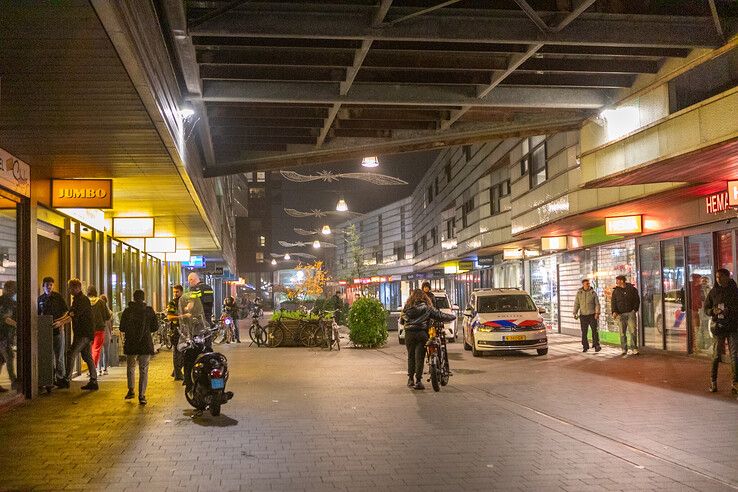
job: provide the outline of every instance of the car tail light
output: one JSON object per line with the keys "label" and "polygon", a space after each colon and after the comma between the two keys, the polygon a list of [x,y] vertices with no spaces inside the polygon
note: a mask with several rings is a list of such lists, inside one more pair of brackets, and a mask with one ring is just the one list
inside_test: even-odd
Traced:
{"label": "car tail light", "polygon": [[223,374],[222,370],[220,368],[216,368],[211,370],[210,375],[213,378],[222,378]]}

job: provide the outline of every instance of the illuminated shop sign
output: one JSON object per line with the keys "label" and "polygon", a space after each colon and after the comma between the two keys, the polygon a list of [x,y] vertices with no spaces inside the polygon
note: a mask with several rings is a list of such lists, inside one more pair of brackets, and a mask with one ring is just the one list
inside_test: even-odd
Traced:
{"label": "illuminated shop sign", "polygon": [[30,169],[29,165],[15,157],[11,154],[0,148],[0,184],[5,187],[15,192],[28,197],[30,196]]}
{"label": "illuminated shop sign", "polygon": [[715,214],[720,213],[726,211],[730,207],[729,202],[729,194],[726,190],[725,192],[718,193],[711,195],[705,197],[706,212],[709,214]]}
{"label": "illuminated shop sign", "polygon": [[738,206],[738,181],[728,181],[727,185],[728,201],[728,206]]}
{"label": "illuminated shop sign", "polygon": [[112,180],[108,179],[53,179],[51,182],[51,208],[77,208],[112,209]]}
{"label": "illuminated shop sign", "polygon": [[608,217],[605,219],[606,233],[608,235],[613,235],[636,234],[642,232],[642,215],[634,215],[632,216],[612,217]]}

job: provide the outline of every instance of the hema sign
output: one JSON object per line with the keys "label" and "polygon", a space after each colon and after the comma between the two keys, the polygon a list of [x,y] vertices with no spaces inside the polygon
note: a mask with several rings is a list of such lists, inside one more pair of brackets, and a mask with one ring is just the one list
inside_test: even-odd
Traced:
{"label": "hema sign", "polygon": [[112,180],[108,179],[53,179],[51,183],[51,208],[81,208],[112,209]]}

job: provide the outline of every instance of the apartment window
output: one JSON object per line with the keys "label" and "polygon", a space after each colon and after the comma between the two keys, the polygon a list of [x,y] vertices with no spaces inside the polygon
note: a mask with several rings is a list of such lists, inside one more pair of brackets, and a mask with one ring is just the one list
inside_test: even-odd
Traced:
{"label": "apartment window", "polygon": [[426,198],[427,205],[428,204],[432,203],[433,199],[433,186],[429,186],[427,189]]}
{"label": "apartment window", "polygon": [[266,197],[266,192],[264,187],[260,186],[258,187],[250,187],[249,190],[249,197],[252,199],[262,199]]}
{"label": "apartment window", "polygon": [[462,204],[462,228],[465,228],[469,226],[468,220],[468,216],[474,208],[474,199],[473,197],[468,200]]}
{"label": "apartment window", "polygon": [[259,246],[261,247],[265,247],[266,245],[266,240],[265,236],[261,235],[259,237]]}
{"label": "apartment window", "polygon": [[501,206],[501,198],[508,196],[510,193],[510,179],[504,181],[493,186],[490,190],[490,194],[491,214],[494,215],[498,214],[502,211]]}
{"label": "apartment window", "polygon": [[455,238],[455,233],[456,221],[455,217],[452,217],[452,218],[446,221],[446,237],[447,239],[451,239]]}
{"label": "apartment window", "polygon": [[545,141],[539,145],[530,152],[530,167],[529,171],[530,179],[530,187],[533,188],[541,184],[546,181],[547,177],[546,145]]}
{"label": "apartment window", "polygon": [[379,246],[377,247],[374,252],[374,258],[376,262],[377,265],[382,264],[383,260],[383,253]]}
{"label": "apartment window", "polygon": [[669,94],[669,105],[670,113],[673,113],[728,90],[738,85],[738,50],[734,49],[707,62],[701,64],[676,77],[668,82]]}
{"label": "apartment window", "polygon": [[424,234],[421,239],[422,251],[426,251],[428,247],[427,244],[427,234]]}
{"label": "apartment window", "polygon": [[262,183],[266,181],[266,172],[256,172],[256,182],[260,182]]}
{"label": "apartment window", "polygon": [[256,251],[255,256],[256,263],[263,263],[264,261],[264,253],[262,252],[257,252]]}
{"label": "apartment window", "polygon": [[439,192],[439,179],[437,175],[434,179],[434,183],[435,195],[438,196]]}
{"label": "apartment window", "polygon": [[433,246],[437,245],[438,241],[438,237],[437,228],[436,226],[432,227],[430,233],[431,241],[431,245]]}
{"label": "apartment window", "polygon": [[445,164],[445,168],[444,169],[447,183],[449,183],[450,185],[453,176],[452,175],[452,167],[450,162],[449,162]]}
{"label": "apartment window", "polygon": [[401,260],[405,259],[406,252],[406,248],[404,243],[395,243],[393,251],[393,254],[396,256],[397,260]]}
{"label": "apartment window", "polygon": [[419,255],[421,253],[420,248],[420,240],[416,240],[413,245],[413,248],[415,256]]}

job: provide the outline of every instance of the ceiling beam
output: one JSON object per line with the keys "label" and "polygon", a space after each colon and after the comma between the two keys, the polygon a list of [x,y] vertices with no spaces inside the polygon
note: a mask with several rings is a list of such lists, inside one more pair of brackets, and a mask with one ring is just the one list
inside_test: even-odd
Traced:
{"label": "ceiling beam", "polygon": [[[349,91],[372,45],[373,39],[369,38],[362,40],[361,45],[354,53],[353,62],[346,72],[346,78],[339,86],[339,92],[341,96],[345,96]],[[341,107],[341,103],[334,103],[330,111],[328,116],[325,120],[316,144],[317,148],[321,147],[325,141],[329,131],[335,120]],[[392,4],[393,0],[380,0],[371,22],[371,27],[376,27],[383,21],[389,10]]]}
{"label": "ceiling beam", "polygon": [[212,127],[254,127],[291,128],[320,128],[324,120],[317,118],[313,119],[285,118],[249,118],[244,115],[240,117],[226,118],[212,118],[211,123]]}
{"label": "ceiling beam", "polygon": [[349,5],[329,10],[288,9],[278,5],[260,4],[258,10],[242,10],[207,21],[192,31],[193,35],[210,36],[297,38],[452,42],[520,44],[585,45],[686,48],[698,47],[713,48],[723,44],[710,17],[621,15],[595,13],[583,14],[563,31],[556,33],[542,33],[525,14],[511,11],[466,9],[462,14],[455,10],[441,10],[401,24],[371,28],[367,8]]}
{"label": "ceiling beam", "polygon": [[242,102],[347,104],[430,106],[461,106],[470,105],[488,107],[569,108],[600,108],[611,102],[611,97],[615,95],[606,90],[559,88],[503,87],[479,99],[476,93],[461,87],[422,85],[409,86],[378,84],[359,84],[353,87],[350,93],[344,96],[338,95],[338,83],[251,82],[247,81],[205,81],[203,99],[207,102]]}
{"label": "ceiling beam", "polygon": [[567,131],[579,128],[581,124],[581,118],[548,116],[542,117],[538,116],[535,121],[529,119],[525,122],[520,121],[495,125],[486,125],[480,129],[464,131],[455,130],[441,134],[434,131],[424,132],[419,136],[407,138],[400,138],[393,134],[391,139],[370,143],[368,139],[359,140],[360,144],[350,139],[344,141],[334,140],[335,147],[326,147],[303,152],[295,152],[274,156],[265,156],[225,163],[206,169],[205,174],[210,177],[260,170],[274,170],[326,162],[332,162],[372,155],[392,154],[415,151],[433,149],[484,141]]}

